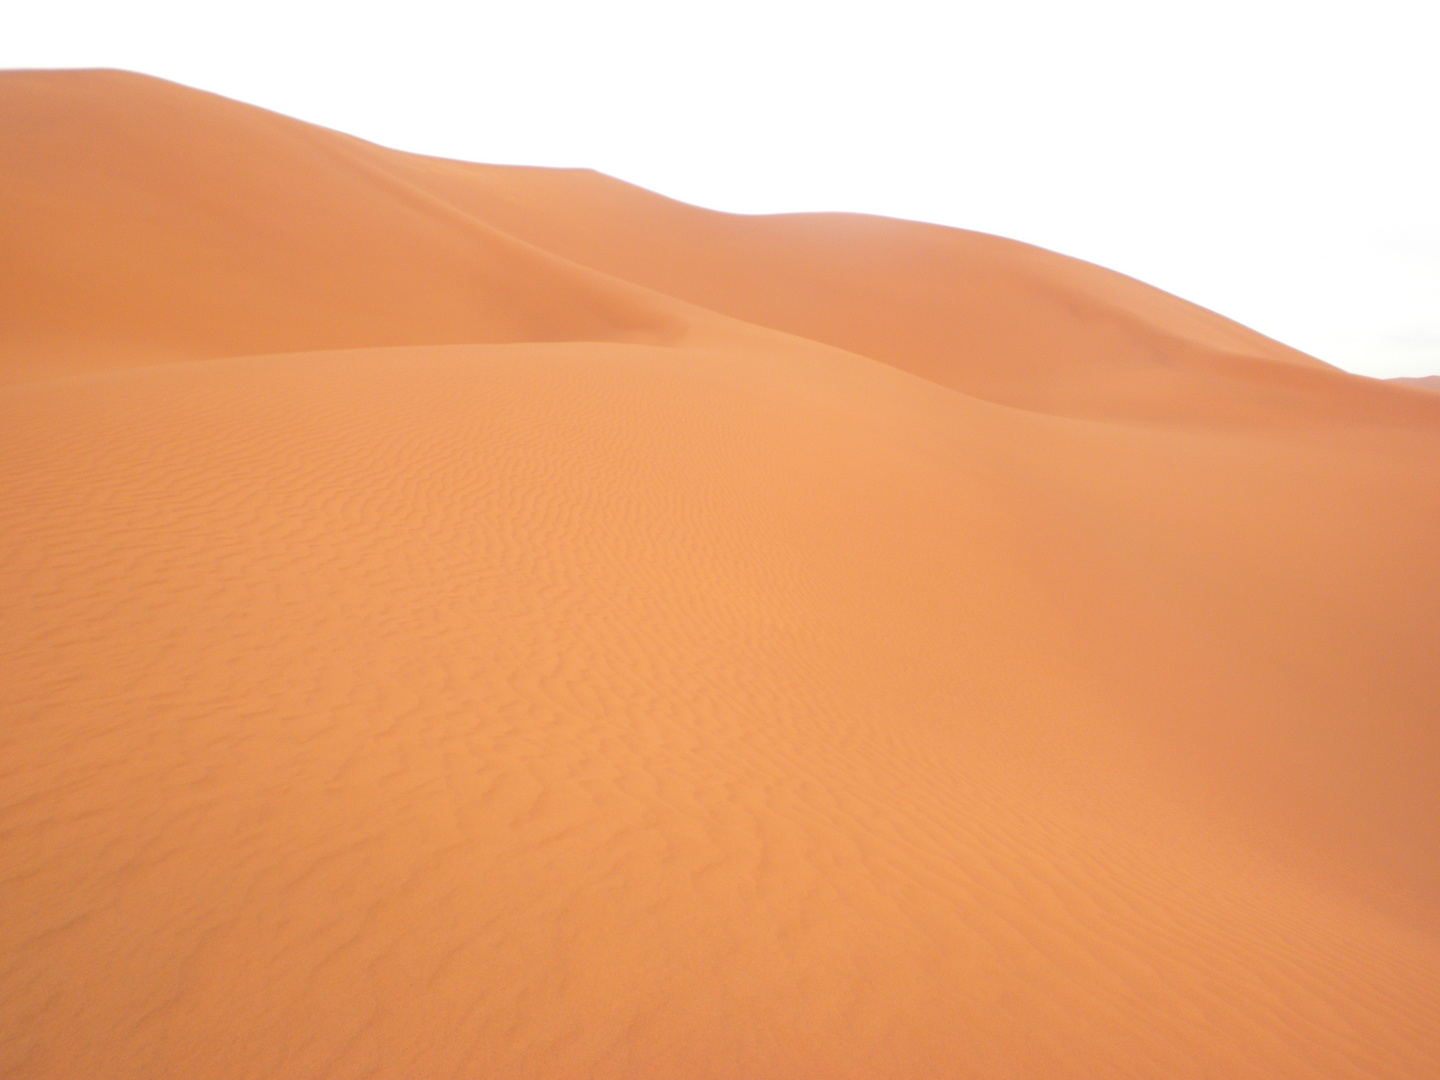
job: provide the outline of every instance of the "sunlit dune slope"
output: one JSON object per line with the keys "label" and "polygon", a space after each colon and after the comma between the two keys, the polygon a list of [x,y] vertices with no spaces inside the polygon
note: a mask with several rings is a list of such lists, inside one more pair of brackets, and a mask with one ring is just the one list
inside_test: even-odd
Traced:
{"label": "sunlit dune slope", "polygon": [[1352,377],[1127,277],[1025,245],[933,226],[833,214],[749,219],[689,208],[591,172],[473,166],[405,155],[161,81],[111,71],[0,74],[0,210],[4,223],[0,413],[0,1075],[28,1078],[676,1078],[1433,1077],[1440,1074],[1440,664],[1440,397],[1422,388]]}
{"label": "sunlit dune slope", "polygon": [[385,152],[374,150],[374,162],[350,151],[351,140],[223,99],[119,72],[61,75],[14,73],[5,75],[0,160],[4,169],[7,248],[13,263],[26,269],[3,294],[6,345],[19,357],[45,357],[59,369],[112,366],[117,358],[189,358],[368,345],[546,340],[667,340],[678,332],[673,317],[637,290],[540,251],[388,172]]}

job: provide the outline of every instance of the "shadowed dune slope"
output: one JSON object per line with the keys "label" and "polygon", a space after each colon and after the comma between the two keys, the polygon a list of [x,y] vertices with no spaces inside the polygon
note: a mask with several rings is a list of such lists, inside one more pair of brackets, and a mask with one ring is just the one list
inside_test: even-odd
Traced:
{"label": "shadowed dune slope", "polygon": [[1408,378],[1404,377],[1398,378],[1392,381],[1403,384],[1419,386],[1425,388],[1435,390],[1440,390],[1440,376],[1426,376],[1424,377]]}
{"label": "shadowed dune slope", "polygon": [[7,249],[11,265],[21,269],[2,301],[8,352],[77,368],[114,365],[116,357],[181,359],[367,345],[546,340],[666,340],[682,329],[671,312],[648,301],[639,290],[587,271],[491,228],[487,223],[390,174],[384,152],[351,153],[351,141],[266,112],[152,79],[112,72],[73,74],[10,73],[0,78],[0,168],[4,168]]}
{"label": "shadowed dune slope", "polygon": [[691,208],[590,172],[468,165],[406,155],[155,79],[115,72],[0,73],[0,211],[4,221],[0,430],[0,1075],[22,1078],[902,1078],[1429,1078],[1440,1075],[1440,664],[1440,398],[1428,389],[1350,376],[1135,280],[1023,244],[934,226],[845,215],[738,217]]}

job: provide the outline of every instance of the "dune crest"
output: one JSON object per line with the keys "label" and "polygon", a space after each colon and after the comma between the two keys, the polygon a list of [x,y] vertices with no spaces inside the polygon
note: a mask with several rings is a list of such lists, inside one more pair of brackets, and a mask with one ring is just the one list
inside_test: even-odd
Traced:
{"label": "dune crest", "polygon": [[0,73],[0,188],[6,288],[0,291],[0,590],[7,599],[0,676],[0,1076],[62,1078],[1218,1077],[1415,1078],[1440,1076],[1440,675],[1432,646],[1440,615],[1440,398],[1424,387],[1354,377],[1124,275],[994,236],[855,215],[732,216],[685,206],[592,172],[474,165],[407,155],[157,79],[100,71]]}

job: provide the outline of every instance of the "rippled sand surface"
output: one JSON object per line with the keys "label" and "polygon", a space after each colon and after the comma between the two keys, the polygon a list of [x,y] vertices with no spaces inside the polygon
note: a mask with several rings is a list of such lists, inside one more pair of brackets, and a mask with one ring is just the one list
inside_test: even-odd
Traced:
{"label": "rippled sand surface", "polygon": [[1440,394],[1345,374],[1184,301],[1095,266],[992,236],[857,215],[731,216],[682,205],[592,172],[481,166],[406,155],[159,80],[109,71],[0,74],[0,1074],[31,1080],[443,1080],[900,1080],[1085,1077],[1434,1079],[1440,1068]]}

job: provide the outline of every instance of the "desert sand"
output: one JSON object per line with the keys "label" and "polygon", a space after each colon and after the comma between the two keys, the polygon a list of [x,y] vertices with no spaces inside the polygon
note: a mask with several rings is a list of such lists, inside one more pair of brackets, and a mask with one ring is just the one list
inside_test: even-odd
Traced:
{"label": "desert sand", "polygon": [[472,165],[408,155],[160,80],[115,71],[0,74],[0,596],[0,1075],[29,1079],[880,1080],[1027,1078],[1416,1078],[1440,1077],[1440,396],[1425,387],[1352,376],[1124,275],[1016,242],[949,228],[853,215],[734,216],[685,206],[593,172]]}
{"label": "desert sand", "polygon": [[1393,381],[1404,384],[1415,385],[1430,389],[1440,390],[1440,376],[1425,376],[1421,377],[1400,377]]}

